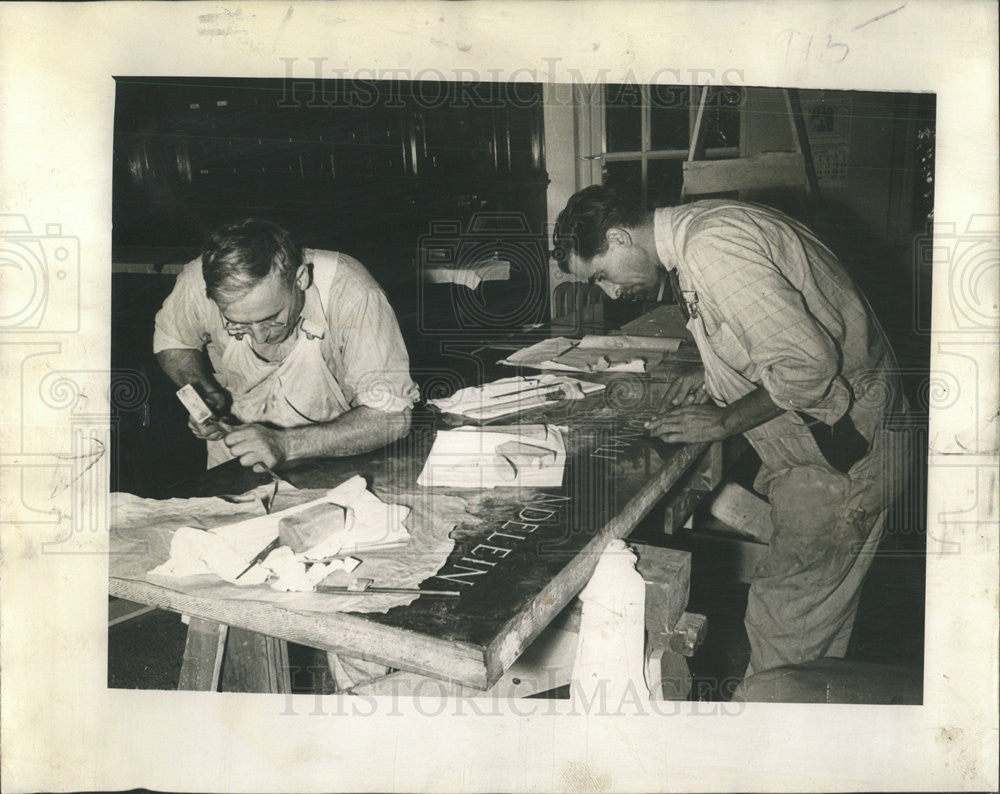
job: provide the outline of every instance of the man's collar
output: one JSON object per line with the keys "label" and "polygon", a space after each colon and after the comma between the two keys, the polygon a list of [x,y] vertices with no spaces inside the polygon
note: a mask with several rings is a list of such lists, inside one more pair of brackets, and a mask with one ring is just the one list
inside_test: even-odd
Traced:
{"label": "man's collar", "polygon": [[664,267],[668,270],[676,270],[678,259],[674,234],[676,207],[664,207],[655,210],[653,216],[653,233],[657,256]]}

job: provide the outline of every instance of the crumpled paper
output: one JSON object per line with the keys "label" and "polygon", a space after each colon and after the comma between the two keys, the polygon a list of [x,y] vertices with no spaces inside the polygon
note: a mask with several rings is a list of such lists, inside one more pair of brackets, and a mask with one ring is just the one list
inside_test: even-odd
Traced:
{"label": "crumpled paper", "polygon": [[[146,583],[194,597],[219,600],[269,602],[300,613],[325,614],[338,611],[383,613],[394,607],[406,605],[417,598],[417,594],[322,594],[314,592],[281,592],[263,584],[248,587],[231,584],[212,573],[181,578],[150,575],[149,571],[169,560],[172,537],[180,526],[209,529],[232,524],[247,518],[264,515],[262,499],[269,497],[274,484],[268,483],[236,496],[160,500],[146,499],[120,492],[111,495],[112,512],[109,545],[109,576],[126,584],[129,580]],[[375,585],[414,588],[440,570],[455,546],[450,534],[457,524],[476,524],[479,520],[467,512],[467,501],[455,495],[438,492],[431,494],[407,490],[376,488],[374,493],[386,502],[406,506],[410,511],[405,520],[411,541],[403,547],[378,549],[355,555],[362,563],[352,572],[340,570],[329,574],[322,584],[346,586],[356,577],[371,578]],[[275,511],[327,497],[328,489],[297,490],[283,482],[275,498]],[[271,537],[265,537],[253,553],[264,548]]]}
{"label": "crumpled paper", "polygon": [[[286,591],[311,589],[335,570],[353,570],[360,562],[327,559],[336,556],[345,557],[374,546],[397,545],[410,540],[403,522],[410,510],[405,507],[386,503],[368,491],[364,478],[355,476],[318,499],[277,512],[210,530],[182,526],[175,532],[171,542],[170,559],[150,571],[150,575],[180,578],[212,573],[230,583],[245,586],[261,584],[273,577],[272,588]],[[300,555],[282,553],[282,548],[275,549],[261,562],[246,571],[249,561],[278,536],[278,526],[281,518],[306,510],[324,501],[348,508],[352,519],[349,525]],[[307,569],[307,563],[324,560]]]}
{"label": "crumpled paper", "polygon": [[172,536],[169,559],[149,572],[150,576],[178,578],[212,574],[234,585],[249,586],[267,583],[276,590],[289,591],[312,590],[321,581],[337,570],[353,571],[361,561],[351,557],[310,565],[287,547],[277,547],[259,564],[247,569],[248,559],[234,548],[225,538],[214,532],[187,527],[179,527]]}

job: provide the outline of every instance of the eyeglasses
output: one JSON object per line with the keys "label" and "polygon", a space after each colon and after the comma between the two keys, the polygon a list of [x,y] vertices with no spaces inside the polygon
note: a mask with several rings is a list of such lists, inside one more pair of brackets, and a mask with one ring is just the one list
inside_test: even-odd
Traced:
{"label": "eyeglasses", "polygon": [[[223,327],[230,336],[240,339],[246,334],[250,334],[254,328],[261,330],[265,339],[269,338],[287,329],[298,321],[298,316],[293,320],[277,321],[267,320],[247,322],[236,322],[226,319],[223,315]],[[286,311],[291,315],[294,310],[294,294],[292,303]]]}
{"label": "eyeglasses", "polygon": [[258,328],[262,330],[265,336],[269,337],[288,328],[291,323],[287,322],[264,321],[247,323],[236,323],[225,319],[223,324],[224,328],[229,335],[239,338],[246,334],[250,334],[254,328]]}

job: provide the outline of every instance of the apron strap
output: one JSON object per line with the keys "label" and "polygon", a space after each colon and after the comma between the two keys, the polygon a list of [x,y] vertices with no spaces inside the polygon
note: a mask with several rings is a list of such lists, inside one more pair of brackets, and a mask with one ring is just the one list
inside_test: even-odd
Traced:
{"label": "apron strap", "polygon": [[666,270],[667,276],[675,302],[679,305],[683,316],[686,322],[691,320],[690,313],[681,288],[676,268]]}
{"label": "apron strap", "polygon": [[312,272],[313,280],[319,295],[321,309],[326,315],[328,308],[326,304],[337,274],[340,254],[336,252],[330,252],[331,256],[328,261],[324,256],[324,261],[317,263],[317,257],[312,256]]}

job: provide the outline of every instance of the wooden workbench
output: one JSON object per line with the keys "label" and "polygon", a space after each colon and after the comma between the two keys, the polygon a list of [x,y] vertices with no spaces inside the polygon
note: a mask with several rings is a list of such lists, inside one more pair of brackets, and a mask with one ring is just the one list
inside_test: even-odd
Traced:
{"label": "wooden workbench", "polygon": [[[199,598],[146,582],[118,577],[112,560],[110,594],[192,616],[181,685],[207,689],[219,676],[225,633],[217,634],[216,625],[230,627],[231,684],[240,688],[240,679],[254,679],[253,673],[239,673],[238,650],[271,663],[253,687],[282,692],[289,685],[272,673],[282,663],[284,640],[349,655],[478,690],[488,690],[584,587],[609,539],[626,537],[654,505],[670,493],[677,515],[687,514],[719,480],[718,447],[709,444],[671,445],[647,436],[641,425],[658,407],[657,376],[603,375],[608,388],[583,400],[558,403],[520,415],[516,421],[566,426],[567,462],[562,488],[529,489],[499,488],[471,502],[470,511],[480,522],[461,524],[452,532],[456,545],[445,566],[421,585],[426,588],[460,590],[459,599],[422,598],[382,614],[331,613],[327,615],[297,613],[277,604]],[[316,460],[280,470],[281,475],[300,488],[331,487],[358,473],[373,487],[413,488],[437,429],[449,418],[416,410],[411,434],[387,449],[351,458]],[[240,492],[267,480],[230,462],[177,487],[173,496],[201,496]],[[468,495],[469,491],[441,489],[445,493]]]}

